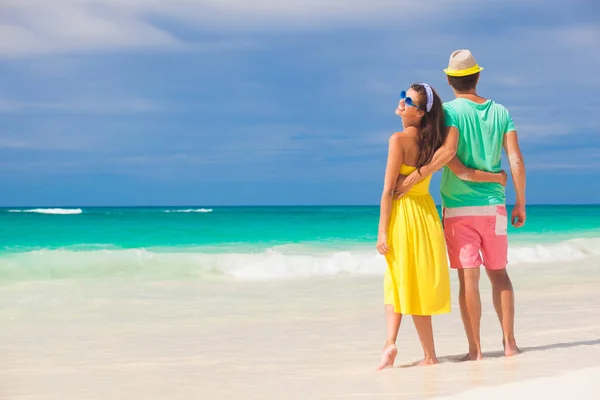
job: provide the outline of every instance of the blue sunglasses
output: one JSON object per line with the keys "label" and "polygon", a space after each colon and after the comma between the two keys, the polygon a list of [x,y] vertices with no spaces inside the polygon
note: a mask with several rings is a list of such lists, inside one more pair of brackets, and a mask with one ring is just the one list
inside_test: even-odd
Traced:
{"label": "blue sunglasses", "polygon": [[408,106],[414,107],[420,110],[422,110],[420,107],[415,104],[414,103],[411,97],[407,97],[406,92],[407,91],[402,91],[400,95],[400,100],[404,100],[404,104]]}

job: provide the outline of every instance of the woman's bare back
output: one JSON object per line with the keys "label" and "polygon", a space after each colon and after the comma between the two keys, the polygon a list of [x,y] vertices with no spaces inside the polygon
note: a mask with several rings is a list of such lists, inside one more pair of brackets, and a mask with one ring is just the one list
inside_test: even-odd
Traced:
{"label": "woman's bare back", "polygon": [[412,127],[407,127],[401,134],[404,139],[402,142],[403,160],[403,164],[410,166],[416,166],[419,159],[420,153],[420,149],[417,142],[417,136],[418,132],[416,128]]}

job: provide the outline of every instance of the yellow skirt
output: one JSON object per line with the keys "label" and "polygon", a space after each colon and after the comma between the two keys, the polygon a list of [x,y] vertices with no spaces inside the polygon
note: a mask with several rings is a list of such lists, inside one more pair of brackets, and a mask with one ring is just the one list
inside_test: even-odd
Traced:
{"label": "yellow skirt", "polygon": [[448,262],[442,225],[432,197],[427,195],[406,195],[393,202],[388,233],[388,243],[390,250],[386,256],[387,268],[384,279],[384,296],[386,305],[392,305],[397,313],[413,315],[432,315],[450,312],[450,286]]}

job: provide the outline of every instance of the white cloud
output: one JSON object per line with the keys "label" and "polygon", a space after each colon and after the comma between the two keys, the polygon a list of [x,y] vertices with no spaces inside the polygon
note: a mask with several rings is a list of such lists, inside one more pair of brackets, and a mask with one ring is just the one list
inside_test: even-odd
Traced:
{"label": "white cloud", "polygon": [[520,140],[527,141],[535,141],[544,140],[550,137],[562,136],[572,134],[572,128],[564,124],[557,123],[553,124],[545,124],[523,123],[516,126]]}
{"label": "white cloud", "polygon": [[586,48],[591,48],[600,46],[600,27],[587,25],[582,25],[580,26],[572,26],[556,29],[553,32],[553,39],[567,45]]}
{"label": "white cloud", "polygon": [[594,170],[600,167],[600,162],[597,156],[600,150],[596,145],[591,145],[590,147],[565,150],[557,149],[547,149],[545,151],[530,155],[525,154],[525,162],[527,170],[553,170],[557,171],[564,170]]}
{"label": "white cloud", "polygon": [[6,100],[0,99],[0,113],[30,113],[33,111],[49,111],[56,112],[67,111],[71,113],[90,114],[123,114],[153,112],[164,110],[164,107],[149,99],[139,98],[132,98],[130,99],[116,99],[110,100],[92,99],[72,100],[61,102],[37,102]]}
{"label": "white cloud", "polygon": [[577,162],[571,163],[555,162],[537,163],[526,167],[530,170],[552,170],[558,172],[565,170],[573,171],[574,170],[581,170],[585,171],[596,170],[600,167],[600,162]]}
{"label": "white cloud", "polygon": [[28,148],[28,144],[27,141],[20,140],[16,138],[11,138],[4,137],[0,138],[0,149],[21,149]]}
{"label": "white cloud", "polygon": [[51,1],[39,0],[8,1],[3,7],[3,15],[0,21],[0,53],[11,55],[36,54],[128,47],[167,46],[172,47],[180,44],[171,34],[154,26],[143,19],[140,13],[129,13],[109,2],[66,0]]}
{"label": "white cloud", "polygon": [[[369,0],[303,0],[253,0],[51,0],[4,0],[0,20],[0,55],[23,55],[140,48],[182,48],[188,46],[157,21],[173,22],[195,31],[225,31],[287,29],[312,27],[323,28],[341,24],[357,24],[386,20],[396,23],[426,12],[432,20],[435,15],[444,15],[444,10],[457,5],[439,1],[434,4],[404,0],[379,0],[375,3]],[[218,44],[205,43],[199,49],[209,51],[222,45],[231,48],[231,43]],[[464,3],[473,0],[460,0]]]}
{"label": "white cloud", "polygon": [[[34,126],[33,130],[23,133],[17,134],[4,132],[0,138],[0,150],[4,149],[12,152],[19,151],[36,151],[40,150],[47,151],[69,151],[92,150],[97,150],[106,146],[105,142],[110,139],[103,136],[88,132],[83,129],[75,128],[72,129],[64,128],[58,131],[46,132]],[[50,159],[56,161],[55,157],[49,156]],[[23,160],[19,158],[17,164],[22,162]],[[39,157],[35,159],[39,162]]]}

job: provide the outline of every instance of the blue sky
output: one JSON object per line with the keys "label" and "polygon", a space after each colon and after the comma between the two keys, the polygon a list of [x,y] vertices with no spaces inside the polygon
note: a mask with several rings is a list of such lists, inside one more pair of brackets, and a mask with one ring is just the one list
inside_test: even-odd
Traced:
{"label": "blue sky", "polygon": [[[510,108],[520,136],[528,170],[528,203],[600,203],[600,6],[593,1],[477,1],[331,0],[326,4],[315,0],[277,2],[266,0],[245,1],[71,0],[5,0],[0,20],[0,206],[33,205],[247,205],[296,204],[377,204],[380,196],[389,135],[402,127],[394,112],[399,92],[414,81],[426,81],[435,86],[445,101],[452,97],[442,72],[453,49],[470,48],[484,69],[479,92]],[[432,181],[432,191],[438,200],[438,176]]]}

